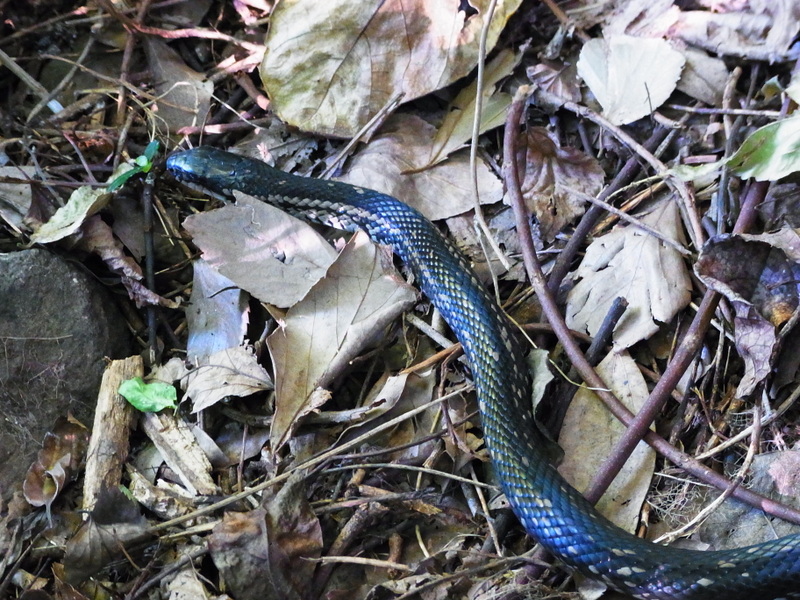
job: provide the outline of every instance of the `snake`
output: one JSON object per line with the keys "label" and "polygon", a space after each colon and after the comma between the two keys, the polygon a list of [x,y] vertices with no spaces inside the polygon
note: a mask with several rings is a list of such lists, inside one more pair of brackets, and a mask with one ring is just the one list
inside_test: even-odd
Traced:
{"label": "snake", "polygon": [[800,535],[789,536],[746,547],[728,550],[700,551],[658,545],[631,534],[611,523],[562,477],[547,458],[544,439],[534,421],[531,396],[532,378],[525,360],[525,349],[513,324],[477,276],[468,260],[443,233],[417,210],[386,194],[340,182],[314,179],[286,173],[258,160],[206,146],[170,154],[165,167],[177,181],[229,198],[235,190],[268,203],[305,220],[349,231],[364,230],[374,242],[391,247],[414,276],[416,282],[440,313],[463,348],[475,388],[484,436],[500,486],[522,526],[539,544],[566,565],[629,596],[641,599],[686,600],[762,600],[800,597]]}

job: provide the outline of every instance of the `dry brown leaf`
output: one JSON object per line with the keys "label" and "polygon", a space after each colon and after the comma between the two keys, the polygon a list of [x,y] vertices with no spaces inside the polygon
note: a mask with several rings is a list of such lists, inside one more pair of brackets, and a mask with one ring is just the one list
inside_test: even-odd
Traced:
{"label": "dry brown leaf", "polygon": [[577,74],[577,67],[573,64],[566,64],[554,61],[546,60],[527,68],[528,78],[551,96],[564,101],[577,102],[581,101],[581,84]]}
{"label": "dry brown leaf", "polygon": [[50,506],[63,490],[64,486],[73,479],[84,460],[89,440],[89,432],[85,427],[62,417],[57,420],[51,431],[46,433],[43,442],[42,449],[38,452],[36,461],[31,464],[23,483],[23,494],[28,503],[35,507],[45,506],[48,515],[50,515]]}
{"label": "dry brown leaf", "polygon": [[314,286],[304,300],[289,309],[279,328],[269,336],[268,343],[274,364],[276,384],[276,408],[272,426],[271,439],[275,452],[287,439],[290,431],[300,417],[316,407],[310,400],[315,389],[329,385],[334,377],[342,373],[363,348],[393,320],[414,303],[417,296],[416,291],[397,276],[388,252],[370,243],[365,233],[357,233],[347,245],[324,279]]}
{"label": "dry brown leaf", "polygon": [[280,307],[290,307],[306,295],[309,289],[322,277],[337,255],[328,242],[309,225],[261,201],[238,194],[239,201],[236,206],[229,206],[188,217],[183,224],[192,236],[194,243],[203,251],[203,258],[223,275],[261,301]]}
{"label": "dry brown leaf", "polygon": [[203,410],[230,396],[246,397],[260,391],[272,389],[273,385],[268,373],[258,362],[252,348],[237,346],[221,350],[206,358],[200,366],[188,373],[185,379],[185,396],[193,401],[192,412]]}
{"label": "dry brown leaf", "polygon": [[[601,465],[611,452],[626,428],[602,404],[596,394],[585,387],[580,387],[568,409],[559,438],[565,457],[557,470],[578,490],[586,489]],[[655,464],[655,452],[643,442],[639,442],[622,469],[598,503],[599,510],[618,526],[630,532],[635,531],[642,505],[650,486]],[[647,385],[635,362],[626,352],[618,353],[611,351],[597,367],[599,374],[613,392],[632,413],[636,414],[646,400],[649,393]]]}
{"label": "dry brown leaf", "polygon": [[125,556],[125,544],[148,539],[150,529],[144,516],[140,514],[138,506],[126,497],[116,487],[103,491],[98,497],[96,504],[89,517],[74,536],[67,542],[64,555],[65,580],[71,584],[78,584]]}
{"label": "dry brown leaf", "polygon": [[[280,119],[303,130],[330,136],[351,137],[392,98],[401,92],[408,101],[444,87],[471,72],[476,65],[479,38],[489,0],[474,0],[469,4],[477,10],[468,16],[458,0],[431,2],[424,0],[328,0],[293,0],[279,3],[272,14],[264,58],[260,70],[262,81]],[[520,4],[520,0],[499,0],[489,30],[487,50],[493,47],[508,19]]]}
{"label": "dry brown leaf", "polygon": [[185,310],[188,328],[187,358],[195,364],[208,364],[207,357],[217,352],[238,346],[243,342],[249,320],[249,297],[230,280],[222,275],[201,258],[193,262],[193,282],[189,305]]}
{"label": "dry brown leaf", "polygon": [[[465,152],[454,153],[447,162],[421,172],[403,174],[415,170],[421,158],[429,155],[435,128],[421,118],[411,115],[397,115],[388,120],[377,137],[373,139],[367,148],[354,157],[347,172],[339,181],[376,190],[397,198],[415,208],[432,220],[445,219],[468,211],[474,208],[468,156]],[[484,163],[478,162],[478,180],[479,196],[482,203],[497,203],[502,197],[502,187],[500,181]]]}
{"label": "dry brown leaf", "polygon": [[148,65],[158,96],[152,114],[156,120],[156,125],[159,130],[166,128],[172,135],[184,127],[204,125],[207,119],[214,84],[203,75],[189,68],[177,52],[160,39],[153,36],[144,36],[142,40],[146,53]]}
{"label": "dry brown leaf", "polygon": [[[584,259],[574,276],[577,283],[568,296],[566,314],[567,323],[571,328],[595,334],[616,297],[624,297],[628,302],[628,308],[614,330],[614,344],[617,349],[627,348],[637,342],[648,338],[658,331],[659,323],[667,323],[689,303],[691,284],[685,263],[680,253],[632,224],[616,229],[594,241],[588,248]],[[639,219],[668,238],[684,243],[677,205],[673,201],[665,200],[656,205],[650,212]]]}
{"label": "dry brown leaf", "polygon": [[519,164],[524,165],[525,171],[522,175],[522,190],[528,209],[535,214],[539,222],[543,236],[550,241],[567,224],[585,212],[585,201],[572,190],[594,197],[602,190],[605,173],[597,160],[572,147],[560,147],[550,137],[546,129],[539,127],[528,128],[526,144],[519,146]]}
{"label": "dry brown leaf", "polygon": [[800,237],[794,229],[784,229],[775,233],[752,235],[721,236],[706,243],[695,266],[695,272],[704,283],[727,297],[735,309],[734,327],[736,348],[745,363],[745,372],[737,388],[737,396],[747,396],[770,375],[777,357],[776,353],[779,348],[778,329],[792,317],[800,304]]}
{"label": "dry brown leaf", "polygon": [[315,565],[312,559],[320,557],[322,545],[322,534],[319,522],[306,499],[303,474],[291,477],[276,496],[266,503],[266,508],[259,508],[246,513],[226,513],[222,522],[215,527],[208,541],[211,556],[227,588],[240,600],[286,600],[305,598],[313,581]]}

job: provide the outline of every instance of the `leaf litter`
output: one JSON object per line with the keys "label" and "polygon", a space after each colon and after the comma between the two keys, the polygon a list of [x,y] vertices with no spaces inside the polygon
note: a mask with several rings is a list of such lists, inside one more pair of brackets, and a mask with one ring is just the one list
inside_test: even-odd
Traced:
{"label": "leaf litter", "polygon": [[[725,441],[749,426],[751,401],[784,405],[800,368],[793,330],[797,316],[796,117],[777,120],[783,98],[796,97],[797,77],[771,63],[793,58],[798,19],[788,4],[723,3],[688,10],[667,1],[587,4],[570,13],[570,30],[545,9],[500,1],[489,28],[475,177],[468,152],[479,85],[474,73],[487,2],[411,3],[282,1],[274,9],[266,3],[190,3],[152,9],[142,22],[104,3],[86,10],[105,16],[80,67],[63,80],[50,78],[64,60],[47,54],[40,85],[56,90],[64,110],[53,116],[21,87],[0,128],[0,216],[4,251],[35,241],[83,261],[131,304],[130,322],[150,360],[148,382],[161,381],[179,394],[178,411],[145,404],[120,488],[106,489],[83,524],[77,516],[73,479],[82,475],[79,449],[63,444],[61,426],[55,426],[22,489],[26,503],[4,507],[0,551],[4,576],[36,530],[36,506],[46,507],[61,553],[37,586],[88,596],[94,582],[131,598],[145,590],[137,565],[168,569],[157,595],[217,596],[223,588],[236,597],[391,597],[414,591],[420,596],[480,598],[512,587],[503,573],[514,561],[486,559],[495,552],[521,555],[530,545],[520,530],[493,532],[504,503],[492,483],[468,372],[450,353],[447,328],[436,333],[417,323],[430,309],[392,264],[389,254],[358,236],[329,235],[239,194],[234,205],[182,193],[164,179],[148,202],[148,174],[138,173],[110,198],[99,181],[112,181],[155,138],[172,149],[184,138],[271,160],[280,168],[311,176],[333,171],[336,179],[379,190],[409,202],[464,243],[488,285],[510,266],[497,288],[511,316],[524,323],[542,311],[527,291],[513,219],[503,203],[501,132],[508,106],[522,83],[537,86],[521,136],[519,180],[538,229],[535,243],[547,273],[555,271],[579,220],[592,213],[586,195],[621,205],[603,191],[629,158],[655,169],[638,176],[634,223],[598,227],[570,260],[570,276],[559,290],[569,326],[597,337],[612,301],[622,295],[629,303],[596,363],[610,389],[637,408],[670,367],[707,285],[725,296],[693,368],[681,378],[682,401],[661,411],[678,444],[736,464],[747,448]],[[698,485],[647,451],[627,461],[628,477],[601,504],[626,510],[620,522],[653,538],[687,508],[674,505],[655,518],[642,508],[664,496],[687,498]],[[567,454],[562,468],[584,487],[619,434],[591,391],[580,387],[559,435]],[[756,461],[757,477],[783,495],[793,494],[791,448],[799,433],[782,409],[765,416],[761,447],[781,451]],[[567,397],[550,381],[580,383],[555,342],[538,328],[537,395]],[[730,235],[738,209],[757,188],[749,178],[772,183],[760,235]],[[20,31],[3,41],[16,57],[29,58],[35,33],[58,31],[13,11],[8,18]],[[688,217],[702,218],[709,240],[687,257],[648,233],[648,228],[685,246]],[[476,205],[473,186],[504,256],[497,258],[470,226]],[[659,122],[671,125],[672,135],[652,157],[620,142],[625,133],[642,145]],[[149,344],[135,308],[161,306],[155,345]],[[679,174],[696,187],[683,204],[657,178]],[[49,41],[77,57],[87,38],[78,35]],[[291,472],[291,479],[249,498],[236,494]],[[145,264],[146,230],[155,234],[155,273]],[[333,448],[347,448],[305,472],[296,468]],[[121,59],[134,30],[142,42],[131,46],[134,64]],[[205,513],[197,510],[221,497],[229,505]],[[737,57],[763,63],[740,73]],[[541,592],[540,582],[525,582],[524,594]],[[34,161],[21,140],[37,140]],[[708,529],[699,538],[725,544]],[[179,535],[151,543],[168,528]],[[138,211],[150,201],[155,219]],[[23,558],[15,573],[35,568]],[[86,26],[63,16],[74,32]],[[250,72],[260,62],[261,83]]]}

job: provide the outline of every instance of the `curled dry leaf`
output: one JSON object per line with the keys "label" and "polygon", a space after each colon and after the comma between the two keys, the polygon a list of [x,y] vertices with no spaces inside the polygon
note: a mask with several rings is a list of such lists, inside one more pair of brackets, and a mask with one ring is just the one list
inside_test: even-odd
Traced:
{"label": "curled dry leaf", "polygon": [[102,188],[95,189],[88,186],[82,186],[74,191],[65,205],[58,209],[54,215],[45,223],[39,226],[31,237],[31,242],[41,244],[53,243],[77,232],[85,220],[105,207],[112,196]]}
{"label": "curled dry leaf", "polygon": [[528,68],[527,73],[530,80],[543,90],[547,92],[549,97],[556,98],[564,102],[579,102],[581,98],[581,87],[576,65],[549,60],[545,60],[540,63]]}
{"label": "curled dry leaf", "polygon": [[[628,302],[628,308],[614,330],[614,344],[617,349],[627,348],[637,342],[648,338],[658,331],[658,322],[667,323],[689,303],[691,284],[683,258],[678,251],[666,245],[636,226],[629,225],[620,227],[597,239],[588,247],[584,259],[574,276],[578,282],[568,295],[566,314],[567,324],[573,329],[587,331],[591,336],[596,334],[612,302],[618,297],[624,297]],[[663,235],[682,243],[683,237],[677,205],[674,201],[666,200],[659,203],[640,220]]]}
{"label": "curled dry leaf", "polygon": [[[490,0],[474,0],[469,3],[476,11],[469,13],[462,9],[459,0],[432,2],[425,0],[327,0],[292,0],[279,3],[272,14],[260,75],[278,116],[283,120],[303,130],[330,136],[352,137],[392,98],[402,93],[406,102],[444,87],[471,72],[476,67],[478,44]],[[499,0],[488,31],[487,51],[493,47],[507,20],[520,4],[520,0]]]}
{"label": "curled dry leaf", "polygon": [[416,291],[397,276],[389,252],[370,243],[365,233],[357,233],[347,245],[324,279],[317,284],[302,301],[288,310],[280,327],[267,338],[274,365],[276,384],[276,405],[271,434],[272,446],[275,451],[285,442],[291,429],[300,417],[317,407],[311,394],[318,388],[328,386],[349,364],[387,325],[416,301]]}
{"label": "curled dry leaf", "polygon": [[238,346],[221,350],[208,357],[203,364],[187,374],[185,395],[193,401],[193,413],[207,408],[229,396],[238,396],[245,397],[255,393],[273,388],[273,384],[266,370],[259,364],[252,348]]}
{"label": "curled dry leaf", "polygon": [[745,374],[737,390],[737,395],[743,396],[751,393],[771,372],[778,343],[777,330],[789,320],[798,308],[800,288],[800,238],[794,229],[785,229],[773,234],[730,236],[721,236],[706,243],[695,266],[698,277],[711,288],[725,295],[735,307],[735,340],[737,349],[745,364]]}
{"label": "curled dry leaf", "polygon": [[601,190],[604,179],[604,171],[596,160],[574,148],[560,147],[550,138],[546,129],[538,127],[533,127],[528,130],[525,145],[520,145],[518,162],[526,171],[520,174],[523,195],[526,201],[526,205],[538,218],[543,236],[551,240],[568,223],[585,212],[585,203],[573,190],[595,197]]}
{"label": "curled dry leaf", "polygon": [[49,514],[52,503],[61,492],[66,484],[76,476],[76,472],[83,463],[89,440],[89,431],[81,425],[60,417],[56,422],[52,431],[45,434],[42,449],[38,452],[37,459],[30,467],[23,483],[23,493],[26,500],[34,507],[45,506]]}

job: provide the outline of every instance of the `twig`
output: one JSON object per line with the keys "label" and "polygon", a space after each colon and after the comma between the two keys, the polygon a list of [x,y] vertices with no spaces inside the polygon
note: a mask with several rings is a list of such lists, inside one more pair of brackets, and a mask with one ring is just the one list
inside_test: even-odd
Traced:
{"label": "twig", "polygon": [[[480,204],[477,170],[477,152],[479,139],[484,93],[483,85],[487,37],[498,0],[491,0],[485,16],[479,40],[477,77],[476,86],[476,93],[472,132],[470,147],[470,173],[472,186],[475,217],[477,228],[505,269],[510,269],[510,263],[492,235],[483,214]],[[494,285],[494,289],[498,290],[497,277],[491,266],[491,261],[487,255],[487,263]]]}
{"label": "twig", "polygon": [[562,106],[577,115],[590,120],[611,134],[645,160],[667,183],[678,195],[682,201],[684,215],[687,220],[687,228],[695,248],[701,248],[704,240],[704,233],[697,214],[693,196],[685,182],[673,175],[663,163],[622,129],[616,126],[597,113],[583,106],[573,102],[566,102]]}

